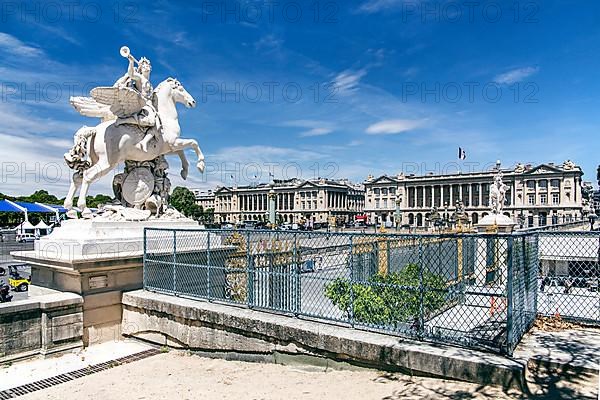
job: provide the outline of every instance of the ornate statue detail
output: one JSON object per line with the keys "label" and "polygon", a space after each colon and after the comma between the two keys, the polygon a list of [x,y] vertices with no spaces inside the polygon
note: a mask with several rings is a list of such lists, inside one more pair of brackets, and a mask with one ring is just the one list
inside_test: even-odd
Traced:
{"label": "ornate statue detail", "polygon": [[442,223],[442,217],[439,212],[439,210],[437,206],[433,206],[431,210],[426,216],[426,220],[432,223],[434,227],[439,227]]}
{"label": "ornate statue detail", "polygon": [[490,188],[489,206],[492,213],[495,214],[501,214],[506,200],[505,194],[509,187],[502,182],[503,175],[500,166],[499,160],[496,165],[497,172],[494,177],[494,181]]}
{"label": "ornate statue detail", "polygon": [[152,215],[160,216],[165,212],[168,207],[169,195],[171,184],[167,174],[167,170],[169,166],[164,156],[160,156],[153,160],[140,162],[134,161],[125,161],[125,172],[116,175],[113,179],[113,190],[115,197],[122,205],[139,209],[145,209],[150,211]]}
{"label": "ornate statue detail", "polygon": [[566,160],[563,164],[563,169],[566,170],[571,170],[575,169],[576,165],[570,160]]}
{"label": "ornate statue detail", "polygon": [[526,169],[524,164],[520,163],[517,163],[514,171],[516,172],[514,173],[521,173],[525,172]]}
{"label": "ornate statue detail", "polygon": [[176,106],[177,102],[193,109],[196,104],[195,100],[176,79],[168,78],[154,89],[150,81],[151,64],[148,59],[142,58],[138,61],[131,54],[125,45],[121,50],[121,55],[129,60],[128,72],[110,86],[93,88],[90,97],[71,97],[70,102],[79,113],[85,116],[101,118],[102,122],[95,127],[83,127],[75,133],[73,148],[64,156],[67,165],[75,171],[64,206],[69,209],[68,216],[77,217],[73,209],[73,198],[80,189],[78,205],[84,217],[91,218],[91,212],[86,206],[85,200],[90,185],[115,168],[122,162],[126,163],[125,173],[116,176],[113,182],[116,197],[125,205],[141,209],[148,208],[158,215],[165,211],[170,183],[166,175],[167,163],[163,156],[169,154],[177,154],[182,162],[181,177],[187,179],[189,164],[184,153],[185,149],[192,148],[198,157],[197,168],[204,172],[204,157],[196,141],[192,139],[182,139]]}
{"label": "ornate statue detail", "polygon": [[468,215],[467,215],[464,204],[462,200],[457,200],[456,205],[455,211],[453,216],[453,220],[461,224],[467,224],[469,221]]}

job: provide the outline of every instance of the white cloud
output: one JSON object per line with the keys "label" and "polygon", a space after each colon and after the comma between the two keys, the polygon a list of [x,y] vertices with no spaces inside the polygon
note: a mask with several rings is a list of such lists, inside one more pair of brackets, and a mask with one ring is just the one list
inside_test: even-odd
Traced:
{"label": "white cloud", "polygon": [[20,56],[31,57],[38,57],[44,55],[43,51],[38,48],[30,46],[24,43],[15,37],[9,34],[0,31],[0,48],[5,51],[14,55]]}
{"label": "white cloud", "polygon": [[369,0],[360,5],[358,11],[360,12],[370,14],[381,12],[381,11],[394,8],[407,1],[405,0]]}
{"label": "white cloud", "polygon": [[325,121],[311,120],[294,120],[283,123],[283,126],[304,128],[308,129],[299,134],[300,137],[304,137],[323,136],[328,134],[334,131],[334,126],[330,123]]}
{"label": "white cloud", "polygon": [[328,134],[332,132],[333,131],[332,129],[324,128],[313,128],[300,134],[301,137],[306,137],[323,136]]}
{"label": "white cloud", "polygon": [[527,78],[535,74],[539,71],[539,67],[526,67],[514,69],[496,76],[494,79],[495,82],[499,84],[506,84],[508,85],[522,81]]}
{"label": "white cloud", "polygon": [[261,50],[272,51],[280,49],[284,42],[283,40],[279,38],[272,34],[267,35],[262,37],[253,44],[257,50]]}
{"label": "white cloud", "polygon": [[385,120],[371,125],[366,129],[366,133],[370,135],[384,135],[397,134],[410,131],[420,127],[424,125],[426,121],[425,119],[417,120],[397,119],[392,120]]}
{"label": "white cloud", "polygon": [[361,69],[357,71],[346,70],[338,74],[334,79],[333,84],[337,90],[336,94],[344,95],[349,94],[356,91],[361,80],[367,73],[367,69]]}

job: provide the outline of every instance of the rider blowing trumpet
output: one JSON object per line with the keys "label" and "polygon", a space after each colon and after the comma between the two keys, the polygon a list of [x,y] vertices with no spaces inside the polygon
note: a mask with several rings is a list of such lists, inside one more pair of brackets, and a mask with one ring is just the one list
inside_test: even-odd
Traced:
{"label": "rider blowing trumpet", "polygon": [[[153,87],[150,81],[150,74],[152,69],[150,61],[143,56],[138,62],[131,54],[130,50],[127,46],[123,46],[120,50],[121,55],[129,60],[128,72],[115,82],[114,87],[128,87],[138,92],[147,104],[138,112],[132,115],[120,118],[115,122],[116,125],[129,124],[133,124],[146,129],[145,137],[140,141],[139,145],[144,152],[147,152],[147,147],[149,142],[160,130],[160,119],[152,102],[153,92]],[[150,129],[156,125],[156,130]],[[137,63],[137,68],[134,67]]]}

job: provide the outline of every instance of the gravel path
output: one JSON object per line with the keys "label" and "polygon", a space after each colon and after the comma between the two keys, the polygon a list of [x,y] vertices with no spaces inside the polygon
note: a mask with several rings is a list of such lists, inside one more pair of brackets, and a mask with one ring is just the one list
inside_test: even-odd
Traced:
{"label": "gravel path", "polygon": [[[172,351],[130,364],[124,365],[48,389],[21,397],[25,400],[42,399],[68,400],[101,399],[121,400],[138,399],[245,399],[308,399],[347,400],[382,399],[386,400],[403,399],[492,399],[496,400],[529,398],[515,391],[505,393],[500,389],[461,382],[447,381],[430,378],[413,378],[399,374],[391,374],[370,370],[344,371],[325,371],[321,368],[305,366],[297,367],[268,364],[260,364],[209,359]],[[545,387],[547,398],[582,399],[581,393],[576,394],[569,388],[559,394],[549,392]],[[591,394],[598,383],[592,376],[589,381],[573,382]]]}

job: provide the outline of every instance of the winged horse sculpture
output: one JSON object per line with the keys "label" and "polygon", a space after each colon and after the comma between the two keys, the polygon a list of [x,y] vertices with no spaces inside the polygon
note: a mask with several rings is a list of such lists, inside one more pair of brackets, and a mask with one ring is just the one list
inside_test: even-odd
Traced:
{"label": "winged horse sculpture", "polygon": [[[85,202],[90,186],[125,161],[151,161],[162,155],[177,154],[182,162],[181,177],[187,179],[189,164],[184,153],[184,149],[193,149],[197,156],[197,168],[203,173],[205,166],[204,156],[196,140],[180,138],[181,133],[176,105],[180,103],[191,109],[196,106],[196,102],[177,79],[169,78],[163,81],[152,91],[150,96],[144,97],[141,91],[133,85],[127,85],[128,79],[121,78],[113,87],[96,87],[91,92],[91,97],[71,97],[70,102],[79,113],[85,116],[101,118],[102,122],[94,127],[84,126],[77,131],[74,137],[74,146],[65,156],[65,160],[70,168],[76,170],[72,177],[69,191],[64,203],[68,217],[73,218],[77,216],[73,206],[73,198],[79,188],[78,206],[84,218],[91,218],[92,214]],[[157,123],[146,124],[141,122],[155,110]],[[130,59],[130,75],[133,58],[124,46],[121,50],[121,55]],[[141,142],[150,136],[154,138],[144,147]]]}

